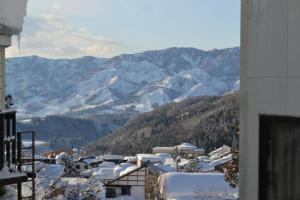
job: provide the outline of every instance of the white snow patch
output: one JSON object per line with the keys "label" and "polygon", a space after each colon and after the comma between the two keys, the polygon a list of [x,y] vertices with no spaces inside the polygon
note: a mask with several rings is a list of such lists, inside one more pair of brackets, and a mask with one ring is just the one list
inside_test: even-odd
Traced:
{"label": "white snow patch", "polygon": [[168,173],[162,174],[159,178],[159,188],[161,196],[166,199],[171,200],[179,200],[196,199],[194,198],[210,200],[233,199],[238,199],[238,189],[231,188],[228,183],[224,181],[224,174],[220,173],[178,173],[174,172],[172,173]]}

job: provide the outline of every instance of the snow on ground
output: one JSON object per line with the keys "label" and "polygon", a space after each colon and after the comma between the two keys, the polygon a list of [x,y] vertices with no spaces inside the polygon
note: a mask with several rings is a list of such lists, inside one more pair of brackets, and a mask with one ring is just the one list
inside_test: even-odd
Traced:
{"label": "snow on ground", "polygon": [[224,174],[220,173],[179,173],[175,172],[173,173],[165,173],[159,177],[159,189],[160,193],[165,199],[170,200],[182,200],[201,199],[210,200],[237,199],[238,193],[238,189],[231,188],[228,183],[224,181]]}
{"label": "snow on ground", "polygon": [[5,194],[3,196],[2,195],[0,199],[3,200],[10,200],[17,199],[17,191],[10,186],[5,186]]}

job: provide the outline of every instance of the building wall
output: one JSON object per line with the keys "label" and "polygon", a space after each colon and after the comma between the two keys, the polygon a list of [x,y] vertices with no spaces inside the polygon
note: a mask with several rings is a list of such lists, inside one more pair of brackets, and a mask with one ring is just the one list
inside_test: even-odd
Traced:
{"label": "building wall", "polygon": [[258,199],[258,175],[259,115],[264,114],[290,116],[296,116],[300,117],[300,35],[300,0],[242,0],[241,55],[241,117],[240,152],[240,200],[254,200]]}
{"label": "building wall", "polygon": [[[91,166],[83,162],[79,161],[77,162],[76,163],[75,161],[74,166],[79,165],[80,167],[80,169],[78,169],[75,167],[77,173],[78,173],[88,170],[92,169],[92,167]],[[83,167],[87,165],[88,167],[88,169],[86,169]]]}

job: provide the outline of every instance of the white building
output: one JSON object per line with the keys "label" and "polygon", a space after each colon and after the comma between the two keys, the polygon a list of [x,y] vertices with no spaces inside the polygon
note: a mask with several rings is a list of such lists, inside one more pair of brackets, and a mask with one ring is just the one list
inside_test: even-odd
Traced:
{"label": "white building", "polygon": [[242,0],[241,70],[241,112],[240,157],[240,200],[271,200],[300,199],[300,104],[300,26],[300,0]]}

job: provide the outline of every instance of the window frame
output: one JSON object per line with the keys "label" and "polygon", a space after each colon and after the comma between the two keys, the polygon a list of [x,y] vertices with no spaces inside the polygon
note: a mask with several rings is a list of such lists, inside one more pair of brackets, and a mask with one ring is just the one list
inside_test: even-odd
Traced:
{"label": "window frame", "polygon": [[267,158],[269,154],[268,144],[268,140],[270,137],[270,123],[278,121],[278,122],[299,123],[300,126],[300,117],[293,116],[289,116],[273,115],[260,114],[259,117],[259,146],[258,175],[258,183],[259,189],[258,194],[259,200],[266,200],[267,190],[267,182],[266,180],[267,174],[266,170],[267,166]]}

